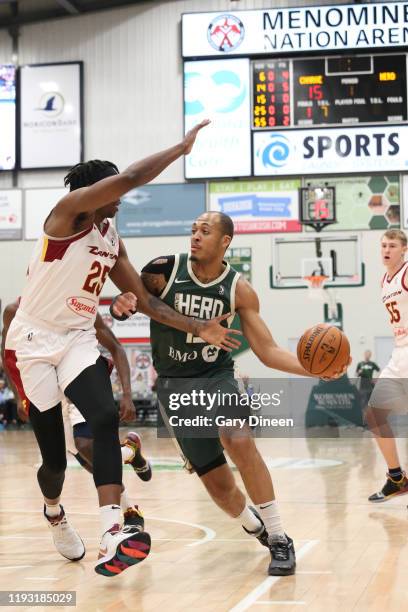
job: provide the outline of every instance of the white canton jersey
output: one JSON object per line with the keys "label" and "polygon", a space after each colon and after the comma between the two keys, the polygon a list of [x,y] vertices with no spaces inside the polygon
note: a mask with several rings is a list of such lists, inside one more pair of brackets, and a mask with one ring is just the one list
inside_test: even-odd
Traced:
{"label": "white canton jersey", "polygon": [[395,343],[398,347],[408,345],[408,261],[390,278],[386,273],[382,281],[382,300],[388,312],[390,322],[393,329],[395,339]]}
{"label": "white canton jersey", "polygon": [[95,224],[90,228],[72,236],[64,238],[55,238],[45,235],[38,240],[29,265],[27,281],[21,299],[19,310],[33,321],[45,322],[57,329],[79,329],[86,330],[92,328],[95,321],[100,294],[107,278],[118,257],[119,239],[115,229],[106,219],[101,230]]}

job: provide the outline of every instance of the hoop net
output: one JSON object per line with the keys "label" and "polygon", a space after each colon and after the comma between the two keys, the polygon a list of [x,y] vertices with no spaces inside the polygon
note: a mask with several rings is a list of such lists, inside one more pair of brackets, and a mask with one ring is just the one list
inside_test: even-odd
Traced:
{"label": "hoop net", "polygon": [[312,275],[308,276],[304,276],[303,279],[306,283],[308,287],[308,298],[314,300],[325,301],[327,298],[324,287],[325,283],[329,280],[329,277],[325,275]]}

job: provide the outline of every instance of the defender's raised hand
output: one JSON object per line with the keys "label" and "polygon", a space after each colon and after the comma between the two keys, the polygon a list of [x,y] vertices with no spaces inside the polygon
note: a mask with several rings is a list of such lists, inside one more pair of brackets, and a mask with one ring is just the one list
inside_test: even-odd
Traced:
{"label": "defender's raised hand", "polygon": [[184,154],[186,155],[190,153],[194,144],[197,135],[200,130],[210,124],[210,119],[205,119],[200,123],[195,126],[190,130],[188,131],[183,140],[184,150]]}

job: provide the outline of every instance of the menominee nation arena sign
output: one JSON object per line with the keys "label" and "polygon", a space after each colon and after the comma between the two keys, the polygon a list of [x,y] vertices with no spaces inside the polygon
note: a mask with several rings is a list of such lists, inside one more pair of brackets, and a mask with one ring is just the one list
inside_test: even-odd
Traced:
{"label": "menominee nation arena sign", "polygon": [[376,48],[408,46],[408,3],[400,2],[384,3],[287,8],[266,10],[233,11],[183,14],[182,19],[182,49],[184,57],[204,57],[228,55],[257,55],[264,54],[357,49],[362,50]]}

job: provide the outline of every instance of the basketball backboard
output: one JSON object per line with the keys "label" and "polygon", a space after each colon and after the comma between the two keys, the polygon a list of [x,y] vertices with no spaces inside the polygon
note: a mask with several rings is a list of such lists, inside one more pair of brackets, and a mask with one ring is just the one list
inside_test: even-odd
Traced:
{"label": "basketball backboard", "polygon": [[271,288],[279,289],[300,288],[309,286],[305,278],[316,275],[327,277],[325,287],[356,287],[365,285],[364,268],[361,253],[361,238],[359,234],[346,235],[340,234],[308,234],[289,237],[282,235],[273,238],[272,251],[272,264],[270,268],[270,280]]}

